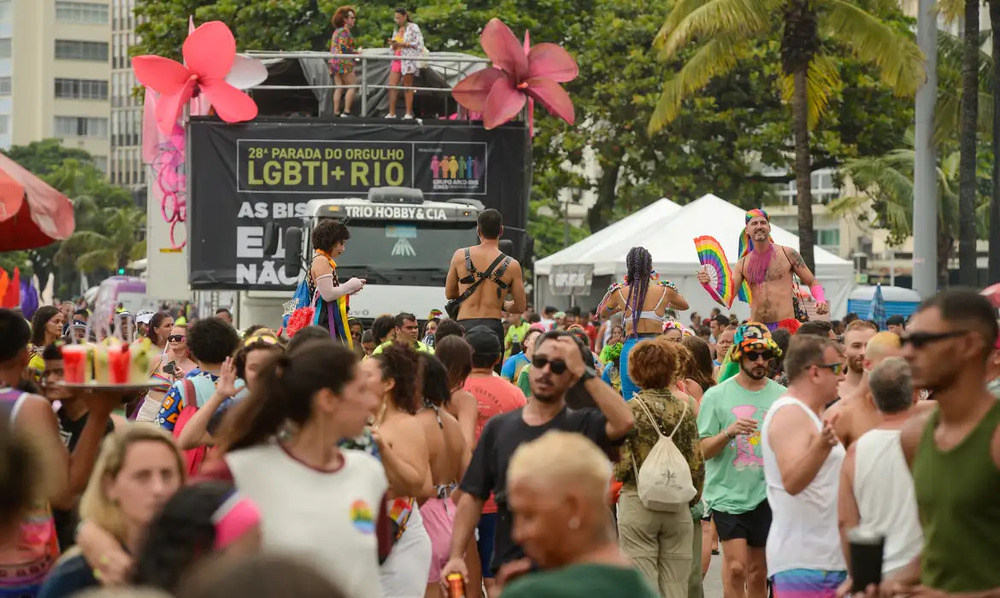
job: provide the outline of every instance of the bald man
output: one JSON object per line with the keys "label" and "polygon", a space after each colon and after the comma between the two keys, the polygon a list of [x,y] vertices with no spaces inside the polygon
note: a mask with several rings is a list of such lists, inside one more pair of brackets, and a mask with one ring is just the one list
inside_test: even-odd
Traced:
{"label": "bald man", "polygon": [[900,355],[901,351],[900,337],[890,332],[880,332],[868,338],[862,362],[863,370],[858,385],[855,390],[830,408],[824,414],[824,419],[830,422],[846,449],[863,434],[879,425],[881,418],[870,394],[868,379],[871,370],[887,358]]}

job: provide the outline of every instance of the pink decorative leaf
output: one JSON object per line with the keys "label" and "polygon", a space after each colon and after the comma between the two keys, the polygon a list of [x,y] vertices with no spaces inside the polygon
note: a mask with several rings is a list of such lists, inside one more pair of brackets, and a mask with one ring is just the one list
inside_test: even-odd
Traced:
{"label": "pink decorative leaf", "polygon": [[571,100],[567,92],[557,83],[550,79],[538,77],[526,80],[528,94],[540,102],[551,114],[560,118],[572,125],[575,120],[575,111]]}
{"label": "pink decorative leaf", "polygon": [[493,18],[485,25],[480,38],[481,44],[487,55],[494,64],[520,80],[528,76],[529,66],[528,59],[524,52],[522,45],[507,26],[497,18]]}
{"label": "pink decorative leaf", "polygon": [[257,116],[258,108],[255,102],[246,94],[224,81],[214,80],[201,82],[201,88],[211,101],[219,117],[223,120],[230,123],[250,121]]}
{"label": "pink decorative leaf", "polygon": [[496,68],[486,68],[470,75],[455,85],[451,94],[460,105],[473,112],[483,112],[485,103],[493,86],[499,79],[509,77],[504,72]]}
{"label": "pink decorative leaf", "polygon": [[178,62],[162,57],[153,55],[135,56],[132,60],[135,76],[143,86],[151,88],[162,94],[171,94],[179,92],[186,84],[191,75],[190,71]]}
{"label": "pink decorative leaf", "polygon": [[578,65],[569,53],[558,45],[550,43],[542,43],[531,48],[528,56],[529,64],[529,78],[544,77],[560,83],[571,81],[578,76]]}
{"label": "pink decorative leaf", "polygon": [[177,92],[169,94],[161,94],[156,107],[156,119],[159,130],[165,135],[170,135],[183,107],[192,97],[196,83],[195,77],[191,77],[185,84],[182,89]]}
{"label": "pink decorative leaf", "polygon": [[484,106],[484,128],[492,129],[513,119],[524,106],[527,98],[523,92],[514,87],[509,78],[500,78],[493,86]]}
{"label": "pink decorative leaf", "polygon": [[183,55],[188,68],[202,78],[224,79],[229,72],[235,59],[236,43],[232,33],[226,25],[218,20],[199,25],[186,39],[183,46]]}

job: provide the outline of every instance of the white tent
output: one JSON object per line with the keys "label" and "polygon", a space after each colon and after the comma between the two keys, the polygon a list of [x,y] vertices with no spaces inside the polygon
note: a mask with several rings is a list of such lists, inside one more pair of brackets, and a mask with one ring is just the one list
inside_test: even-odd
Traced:
{"label": "white tent", "polygon": [[[643,227],[635,226],[600,245],[605,249],[597,254],[590,250],[587,258],[575,248],[588,242],[590,238],[536,263],[536,303],[540,305],[558,303],[552,298],[546,278],[553,266],[593,264],[594,270],[594,284],[605,288],[597,288],[585,301],[583,307],[592,307],[600,297],[611,279],[621,280],[625,273],[625,257],[630,247],[642,245],[652,253],[655,269],[660,277],[673,281],[690,303],[690,309],[706,316],[716,304],[697,281],[696,274],[700,266],[693,242],[695,236],[710,235],[719,241],[733,265],[737,256],[738,240],[745,224],[745,211],[714,195],[709,194],[673,212],[664,219],[655,222]],[[815,246],[816,275],[824,286],[833,318],[846,314],[847,298],[854,286],[853,263]],[[772,225],[772,236],[776,244],[799,248],[798,236]],[[749,316],[749,306],[736,300],[731,311],[743,317]],[[611,231],[614,227],[641,216],[647,208],[604,230]],[[599,282],[598,276],[611,275]]]}
{"label": "white tent", "polygon": [[682,208],[668,198],[663,198],[589,236],[575,244],[541,260],[535,262],[535,273],[549,275],[552,265],[574,264],[595,264],[594,275],[599,276],[614,273],[614,265],[606,259],[610,256],[625,255],[632,246],[630,240],[648,230],[660,229]]}

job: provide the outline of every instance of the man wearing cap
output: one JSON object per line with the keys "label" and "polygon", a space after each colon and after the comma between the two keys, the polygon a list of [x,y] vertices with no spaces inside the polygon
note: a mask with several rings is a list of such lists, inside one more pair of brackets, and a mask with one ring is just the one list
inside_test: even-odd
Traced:
{"label": "man wearing cap", "polygon": [[784,393],[785,389],[768,378],[769,363],[782,353],[762,323],[751,322],[736,329],[731,354],[733,362],[738,363],[739,370],[737,374],[705,392],[698,416],[698,426],[706,464],[704,499],[709,507],[722,543],[724,559],[723,582],[725,595],[759,597],[767,596],[766,580],[765,545],[771,521],[771,514],[766,495],[759,427],[771,405]]}
{"label": "man wearing cap", "polygon": [[[794,334],[800,325],[796,317],[793,300],[794,289],[793,275],[797,275],[803,284],[808,287],[816,303],[816,313],[822,315],[828,313],[829,309],[822,286],[805,264],[799,252],[792,248],[775,244],[771,238],[770,216],[762,209],[754,209],[747,212],[745,218],[746,225],[739,242],[739,259],[733,271],[734,288],[738,290],[740,299],[750,304],[752,321],[764,323],[771,332],[780,327]],[[705,266],[697,274],[698,281],[707,285],[710,279]],[[745,281],[749,287],[749,292],[742,287]]]}
{"label": "man wearing cap", "polygon": [[447,309],[450,315],[468,330],[476,326],[484,325],[494,332],[502,344],[504,337],[504,328],[502,322],[502,313],[522,314],[527,302],[521,266],[516,260],[503,254],[498,247],[503,230],[501,213],[494,209],[487,209],[479,214],[477,230],[481,244],[456,250],[451,260],[446,283],[445,295],[449,302]]}
{"label": "man wearing cap", "polygon": [[145,311],[139,311],[136,316],[137,336],[140,339],[147,336],[148,327],[155,312]]}

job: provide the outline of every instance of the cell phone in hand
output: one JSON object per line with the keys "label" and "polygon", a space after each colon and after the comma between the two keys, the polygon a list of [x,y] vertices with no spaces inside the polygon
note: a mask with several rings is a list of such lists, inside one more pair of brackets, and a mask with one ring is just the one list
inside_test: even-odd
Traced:
{"label": "cell phone in hand", "polygon": [[163,367],[163,372],[169,374],[174,374],[177,370],[176,361],[171,361]]}

